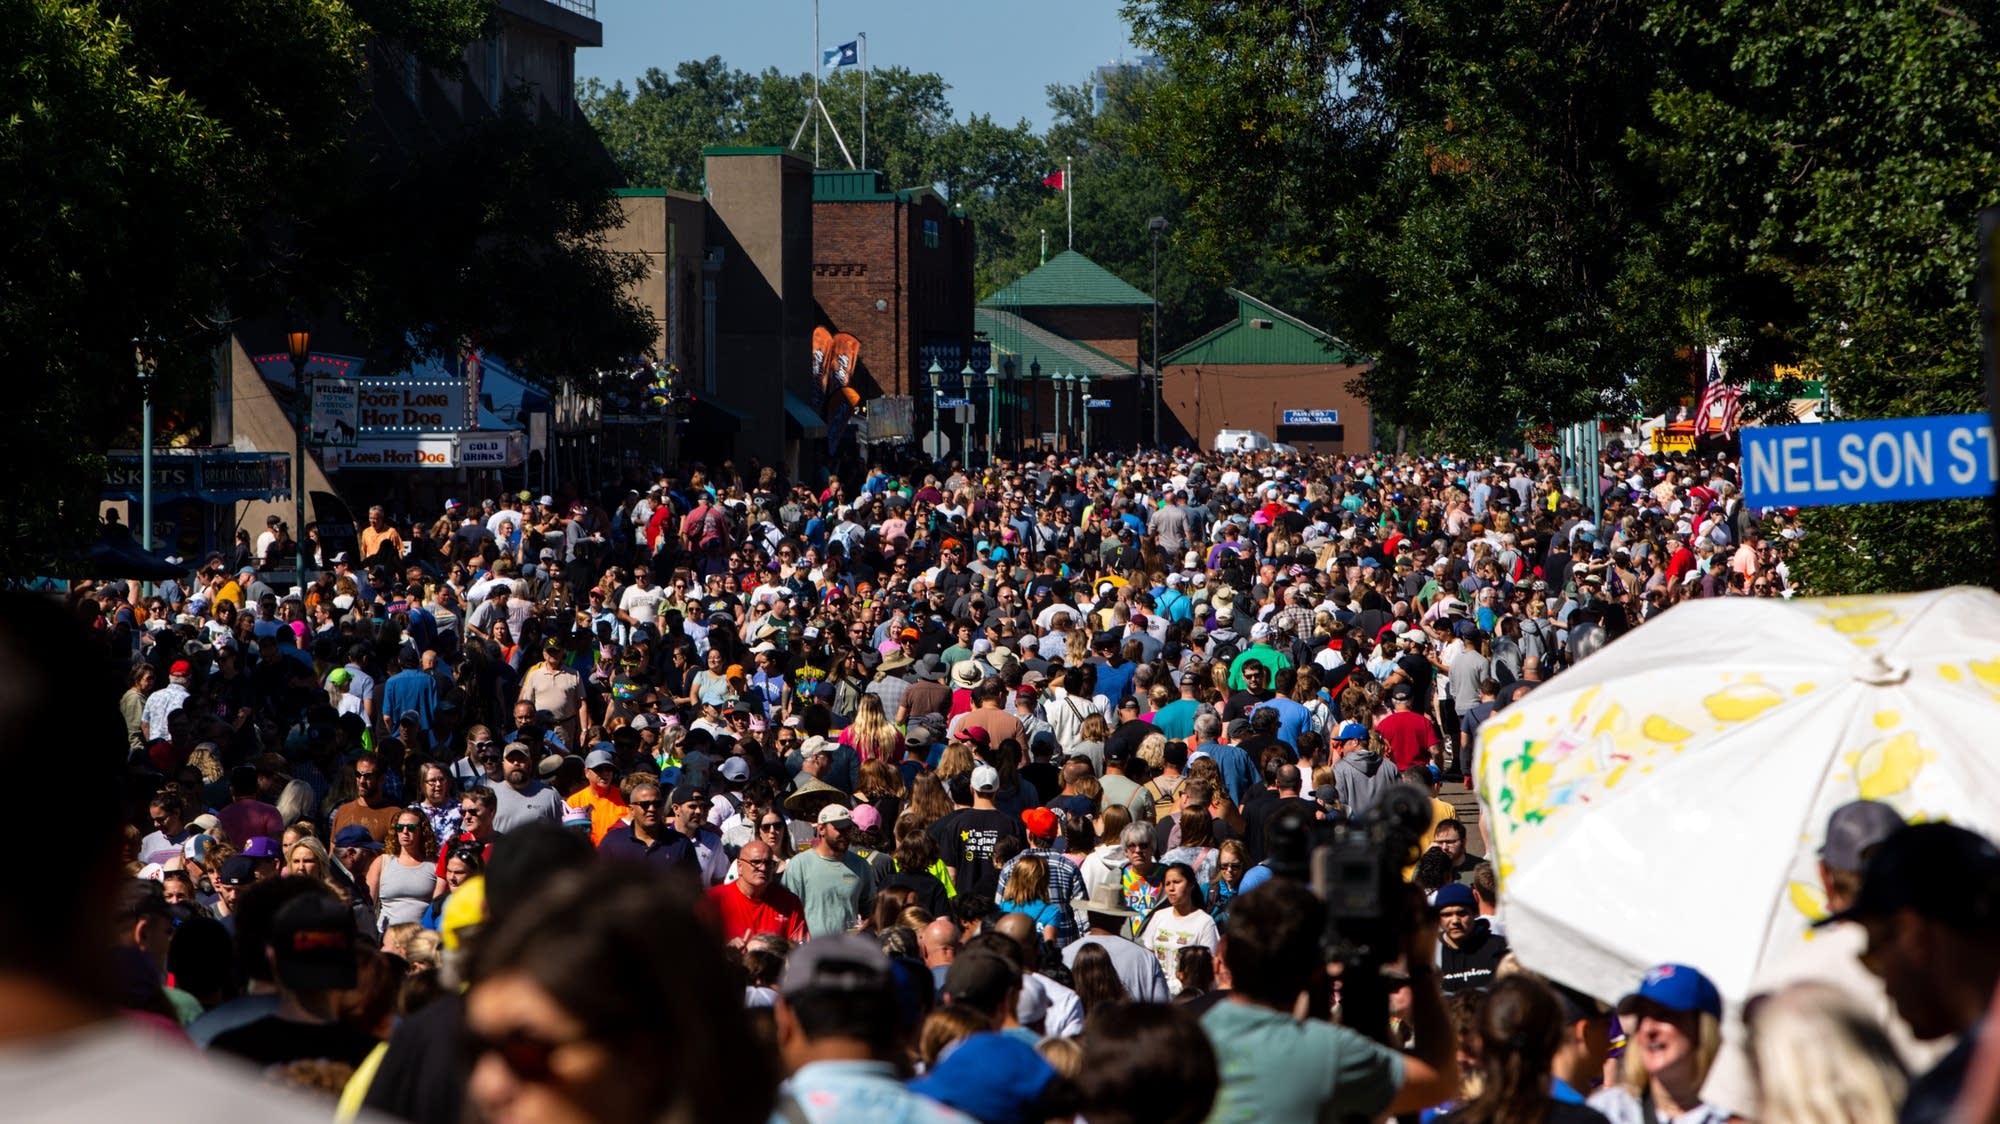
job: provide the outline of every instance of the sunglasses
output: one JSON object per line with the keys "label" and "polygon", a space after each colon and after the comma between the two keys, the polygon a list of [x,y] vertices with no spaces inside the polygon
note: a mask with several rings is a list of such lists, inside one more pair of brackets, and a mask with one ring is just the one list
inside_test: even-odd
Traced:
{"label": "sunglasses", "polygon": [[784,826],[783,822],[779,821],[773,822],[765,822],[758,825],[758,831],[771,831],[782,830]]}
{"label": "sunglasses", "polygon": [[666,801],[656,799],[642,801],[638,800],[630,801],[632,807],[648,810],[654,810],[664,806],[668,806]]}
{"label": "sunglasses", "polygon": [[475,816],[484,814],[482,808],[475,806],[461,806],[460,810],[463,816]]}
{"label": "sunglasses", "polygon": [[421,831],[421,825],[417,823],[399,823],[395,825],[395,830],[398,834],[407,833],[415,833]]}
{"label": "sunglasses", "polygon": [[476,1060],[490,1054],[496,1055],[519,1081],[536,1084],[550,1084],[554,1079],[552,1060],[556,1052],[583,1039],[553,1040],[541,1037],[523,1029],[514,1029],[499,1035],[487,1036],[468,1028],[464,1033],[465,1055]]}

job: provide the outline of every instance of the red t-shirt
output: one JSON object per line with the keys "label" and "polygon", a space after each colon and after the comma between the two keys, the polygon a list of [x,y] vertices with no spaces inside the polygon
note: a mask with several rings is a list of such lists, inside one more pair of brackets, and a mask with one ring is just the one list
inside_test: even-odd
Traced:
{"label": "red t-shirt", "polygon": [[1399,711],[1379,720],[1374,727],[1387,743],[1390,760],[1399,771],[1406,769],[1417,763],[1422,753],[1438,743],[1439,739],[1427,717],[1414,711]]}
{"label": "red t-shirt", "polygon": [[808,935],[803,903],[797,896],[774,882],[767,890],[762,902],[753,901],[733,882],[708,889],[707,900],[717,913],[722,935],[727,942],[761,933],[775,933],[796,944],[806,940]]}

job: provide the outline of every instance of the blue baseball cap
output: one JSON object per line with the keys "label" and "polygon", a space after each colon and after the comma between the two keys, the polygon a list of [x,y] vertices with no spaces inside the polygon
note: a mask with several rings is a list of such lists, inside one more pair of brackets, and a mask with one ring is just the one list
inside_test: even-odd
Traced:
{"label": "blue baseball cap", "polygon": [[1334,740],[1338,741],[1353,740],[1366,740],[1368,733],[1367,729],[1362,723],[1349,721],[1343,724],[1339,729]]}
{"label": "blue baseball cap", "polygon": [[1696,969],[1685,965],[1661,964],[1647,973],[1637,991],[1621,1000],[1617,1009],[1620,1015],[1631,1015],[1648,1005],[1676,1012],[1703,1012],[1721,1019],[1723,1011],[1721,997],[1713,982]]}
{"label": "blue baseball cap", "polygon": [[910,1083],[909,1089],[956,1109],[985,1124],[1029,1124],[1044,1118],[1037,1105],[1056,1072],[1038,1052],[1019,1037],[998,1032],[983,1032],[966,1037],[948,1050],[926,1076]]}

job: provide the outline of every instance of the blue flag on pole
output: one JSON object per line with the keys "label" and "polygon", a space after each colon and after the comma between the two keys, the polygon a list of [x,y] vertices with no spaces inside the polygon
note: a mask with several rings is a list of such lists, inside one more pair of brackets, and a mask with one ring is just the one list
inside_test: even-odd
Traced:
{"label": "blue flag on pole", "polygon": [[823,67],[837,68],[859,64],[859,40],[823,50]]}

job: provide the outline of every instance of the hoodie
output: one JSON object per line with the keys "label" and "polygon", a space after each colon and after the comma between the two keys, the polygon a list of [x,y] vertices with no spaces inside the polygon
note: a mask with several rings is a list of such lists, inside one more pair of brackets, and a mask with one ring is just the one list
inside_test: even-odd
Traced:
{"label": "hoodie", "polygon": [[1382,793],[1397,782],[1398,774],[1379,751],[1359,750],[1342,756],[1334,766],[1334,783],[1342,806],[1348,816],[1358,816],[1370,809]]}

